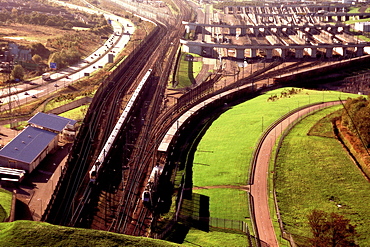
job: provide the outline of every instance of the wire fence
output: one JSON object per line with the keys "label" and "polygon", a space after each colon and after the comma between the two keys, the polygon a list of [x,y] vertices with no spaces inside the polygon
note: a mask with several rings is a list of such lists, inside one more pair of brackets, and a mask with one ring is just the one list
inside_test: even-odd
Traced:
{"label": "wire fence", "polygon": [[252,247],[256,245],[254,245],[252,240],[253,238],[250,233],[249,228],[246,222],[237,220],[225,219],[211,217],[207,217],[189,216],[179,215],[179,218],[185,220],[189,221],[190,220],[193,222],[197,222],[197,225],[202,225],[210,227],[240,231],[244,233],[247,236],[248,246]]}
{"label": "wire fence", "polygon": [[[305,114],[298,115],[298,118],[292,121],[288,120],[289,124],[285,130],[281,134],[281,136],[277,145],[274,160],[274,167],[273,186],[273,190],[274,204],[279,225],[280,231],[282,238],[283,238],[289,242],[291,247],[296,247],[297,245],[294,240],[292,235],[285,230],[284,227],[279,208],[276,190],[276,177],[277,179],[276,165],[277,157],[279,153],[279,151],[285,138],[289,133],[292,128],[303,118],[311,114],[320,109],[338,104],[341,102],[339,101],[335,101],[333,102],[326,102],[321,104],[311,105],[309,111]],[[292,112],[289,116],[285,116],[287,120],[289,118],[294,114],[299,112]],[[278,124],[282,124],[282,121]]]}

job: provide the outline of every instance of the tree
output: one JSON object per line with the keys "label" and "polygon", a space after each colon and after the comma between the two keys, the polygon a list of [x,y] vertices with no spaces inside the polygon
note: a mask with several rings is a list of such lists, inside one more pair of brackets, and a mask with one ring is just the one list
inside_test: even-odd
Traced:
{"label": "tree", "polygon": [[42,59],[40,55],[36,54],[32,56],[32,60],[37,64],[41,63],[42,61]]}
{"label": "tree", "polygon": [[44,59],[48,58],[50,54],[50,52],[43,44],[39,43],[33,43],[31,46],[32,55],[33,54],[37,54],[39,55]]}
{"label": "tree", "polygon": [[15,65],[12,71],[11,70],[11,75],[14,80],[19,79],[19,80],[23,80],[24,76],[24,70],[22,66],[20,65]]}
{"label": "tree", "polygon": [[308,215],[308,219],[309,223],[313,236],[310,241],[313,247],[346,247],[351,246],[356,247],[360,246],[355,243],[355,238],[357,235],[354,225],[350,224],[350,220],[343,217],[345,216],[335,213],[330,213],[330,214],[320,210],[313,210],[311,214]]}

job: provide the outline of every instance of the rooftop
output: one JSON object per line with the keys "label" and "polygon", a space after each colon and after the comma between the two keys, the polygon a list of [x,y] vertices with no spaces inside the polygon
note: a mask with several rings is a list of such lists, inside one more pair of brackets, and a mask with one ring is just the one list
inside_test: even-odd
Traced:
{"label": "rooftop", "polygon": [[54,131],[61,132],[68,124],[72,125],[76,125],[76,121],[74,120],[62,117],[52,114],[48,114],[40,112],[35,115],[29,120],[28,121],[29,124],[34,124]]}
{"label": "rooftop", "polygon": [[31,163],[48,145],[58,134],[48,131],[30,126],[25,129],[9,143],[0,150],[0,156],[6,157],[15,160],[27,163]]}

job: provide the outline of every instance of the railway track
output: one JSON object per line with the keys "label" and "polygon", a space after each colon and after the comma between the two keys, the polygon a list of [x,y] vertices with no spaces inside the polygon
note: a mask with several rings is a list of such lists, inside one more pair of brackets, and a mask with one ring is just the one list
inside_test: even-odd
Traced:
{"label": "railway track", "polygon": [[[183,32],[181,22],[182,20],[190,17],[190,12],[179,2],[185,16],[179,19],[170,32],[164,27],[160,25],[156,31],[138,51],[139,56],[133,57],[125,65],[120,72],[116,72],[97,94],[80,131],[79,140],[75,145],[63,178],[66,182],[61,184],[52,209],[47,214],[46,221],[57,224],[98,229],[138,236],[148,235],[148,228],[152,221],[158,218],[158,213],[155,208],[149,210],[141,203],[141,196],[148,174],[161,157],[157,157],[157,149],[168,128],[174,120],[193,105],[214,93],[213,86],[221,74],[212,79],[208,84],[195,90],[173,107],[163,110],[162,105],[164,92],[168,82],[171,66],[167,61],[172,61],[176,54],[180,36]],[[150,81],[151,86],[140,102],[141,106],[132,115],[123,129],[113,151],[101,172],[99,185],[89,186],[88,172],[102,145],[109,136],[116,121],[123,103],[124,96],[130,94],[136,86],[135,80],[143,69],[154,68],[157,76]],[[261,73],[261,75],[253,75],[253,79],[262,78],[270,75]],[[150,57],[158,58],[148,66],[146,62],[151,61]],[[168,47],[173,47],[168,53]]]}
{"label": "railway track", "polygon": [[[150,102],[145,118],[145,125],[141,132],[132,155],[133,158],[130,162],[129,168],[134,167],[135,171],[131,173],[126,185],[126,193],[122,198],[119,209],[113,223],[109,229],[111,231],[138,236],[142,236],[147,234],[147,230],[152,218],[152,212],[142,205],[141,194],[145,186],[148,170],[149,172],[156,162],[156,149],[157,145],[153,139],[156,140],[155,135],[158,133],[152,128],[159,113],[160,106],[162,105],[164,92],[167,84],[167,79],[170,72],[170,64],[164,64],[164,66],[158,65],[160,67],[164,68],[159,76],[158,82],[156,86],[152,88],[153,95]],[[163,41],[163,47],[173,47],[168,58],[173,58],[176,54],[177,50],[175,48],[179,41],[174,39],[178,34],[169,33],[167,39]],[[166,49],[158,49],[158,55],[163,57],[158,60],[165,60]],[[180,27],[180,22],[177,26]]]}
{"label": "railway track", "polygon": [[[170,72],[171,65],[165,62],[158,62],[156,71],[160,72],[157,83],[152,83],[153,87],[149,90],[154,93],[148,98],[147,102],[150,102],[146,110],[145,117],[141,116],[145,123],[141,131],[130,158],[130,162],[127,165],[127,173],[119,187],[118,191],[120,195],[116,194],[114,197],[106,198],[105,202],[100,204],[106,208],[111,204],[111,200],[115,201],[114,216],[109,220],[109,224],[105,224],[105,230],[132,235],[139,236],[147,235],[147,230],[152,218],[152,213],[148,208],[144,207],[141,201],[141,194],[145,185],[147,174],[156,162],[156,148],[159,144],[157,136],[157,130],[152,128],[159,113],[160,107],[162,105],[164,93]],[[171,32],[167,33],[166,39],[161,40],[161,48],[157,50],[156,56],[159,57],[158,61],[174,60],[177,50],[176,48],[179,43],[178,38],[182,32],[181,17],[176,24],[175,32]],[[169,55],[167,52],[167,47],[172,47]],[[121,198],[117,203],[117,197]],[[99,218],[106,218],[106,216]],[[102,212],[102,210],[97,211]]]}
{"label": "railway track", "polygon": [[[124,95],[128,95],[130,91],[130,87],[138,76],[147,63],[147,59],[141,59],[140,56],[132,56],[131,59],[126,59],[125,63],[121,66],[121,72],[115,73],[106,81],[102,85],[93,101],[85,119],[73,148],[61,180],[57,191],[54,195],[52,204],[45,214],[44,219],[51,223],[65,225],[77,225],[85,226],[87,222],[83,220],[76,220],[82,212],[79,205],[86,203],[86,198],[82,196],[90,194],[85,191],[89,180],[87,171],[91,168],[93,161],[112,129],[114,125],[110,124],[117,120],[121,106],[121,102]],[[160,30],[156,29],[148,40],[141,45],[137,52],[149,58],[152,53],[151,45],[156,44],[156,35],[160,34]],[[79,211],[78,215],[75,214]]]}

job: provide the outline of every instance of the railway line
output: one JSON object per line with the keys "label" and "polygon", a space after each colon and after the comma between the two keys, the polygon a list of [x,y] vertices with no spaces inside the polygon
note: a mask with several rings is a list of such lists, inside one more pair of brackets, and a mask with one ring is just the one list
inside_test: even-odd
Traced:
{"label": "railway line", "polygon": [[[182,31],[181,18],[176,24],[175,32],[169,33],[165,27],[159,24],[157,30],[153,32],[137,53],[141,56],[133,55],[126,64],[122,65],[118,73],[110,77],[99,90],[90,108],[80,132],[79,140],[74,147],[64,175],[64,179],[72,182],[61,183],[55,196],[54,202],[44,216],[47,221],[58,224],[81,227],[88,227],[134,235],[144,235],[149,224],[151,212],[140,204],[140,196],[149,164],[154,162],[154,149],[150,146],[151,126],[159,112],[171,67],[168,63],[161,61],[173,59],[177,51],[178,39]],[[109,156],[100,170],[97,182],[93,185],[89,184],[87,173],[103,144],[109,137],[121,106],[120,102],[136,85],[132,82],[144,67],[150,67],[154,67],[153,71],[159,71],[160,77],[155,77],[150,82],[151,87],[140,98],[140,106],[128,118],[122,131]],[[171,52],[167,54],[167,48],[172,46]],[[154,57],[158,59],[152,61],[149,57]],[[147,66],[149,60],[152,65]]]}
{"label": "railway line", "polygon": [[[167,61],[173,61],[179,44],[179,38],[183,32],[182,20],[189,20],[190,12],[181,1],[177,2],[183,15],[170,25],[165,26],[161,24],[143,41],[135,53],[131,54],[108,79],[104,81],[93,100],[73,148],[67,164],[52,200],[43,216],[44,221],[56,224],[97,229],[137,236],[151,236],[150,225],[158,219],[160,211],[158,206],[167,200],[156,195],[153,205],[146,207],[142,204],[141,196],[152,168],[157,165],[165,165],[166,154],[157,153],[157,149],[166,132],[179,116],[196,104],[213,95],[244,84],[274,77],[280,74],[312,66],[320,62],[297,62],[282,68],[277,67],[283,62],[278,60],[251,75],[216,92],[214,86],[221,76],[218,72],[214,77],[180,97],[174,106],[163,109],[164,95],[171,69],[171,64]],[[110,137],[115,124],[126,103],[125,98],[134,92],[144,72],[153,69],[153,76],[148,81],[148,86],[139,97],[138,103],[133,107],[133,112],[129,114],[110,151],[100,169],[95,183],[91,184],[89,174],[95,163],[104,145]],[[170,185],[177,167],[174,163],[169,167],[164,167],[163,174]]]}
{"label": "railway line", "polygon": [[[157,129],[153,127],[159,113],[160,107],[163,101],[163,97],[170,71],[171,65],[164,62],[162,72],[159,77],[158,86],[152,90],[154,92],[145,117],[145,124],[141,132],[132,155],[133,158],[127,167],[134,167],[134,172],[131,172],[125,185],[125,192],[119,204],[119,208],[113,221],[108,230],[121,233],[138,236],[148,235],[148,227],[154,217],[152,211],[142,205],[141,196],[147,181],[147,174],[157,162],[156,153],[156,147],[159,145],[157,136],[159,133]],[[181,24],[179,19],[174,32],[168,34],[168,39],[163,42],[167,42],[167,47],[172,47],[168,55],[168,60],[172,60],[175,56],[177,51],[176,47],[179,43],[178,38],[181,31]],[[162,50],[162,56],[167,53]]]}
{"label": "railway line", "polygon": [[[79,204],[84,203],[86,199],[82,195],[88,195],[84,191],[89,179],[87,173],[92,166],[92,162],[108,137],[114,125],[110,124],[117,120],[118,113],[121,108],[121,103],[124,95],[129,95],[135,80],[140,74],[143,68],[147,66],[147,59],[142,59],[134,53],[121,64],[119,69],[108,78],[99,89],[90,107],[73,148],[67,164],[54,197],[55,199],[49,206],[43,217],[52,223],[65,225],[88,224],[83,220],[77,220],[78,216],[75,214]],[[163,28],[156,28],[148,37],[137,50],[137,54],[141,54],[141,56],[150,57],[153,52],[152,47],[158,45],[158,39],[156,35],[163,35]],[[82,213],[85,210],[78,210]]]}

